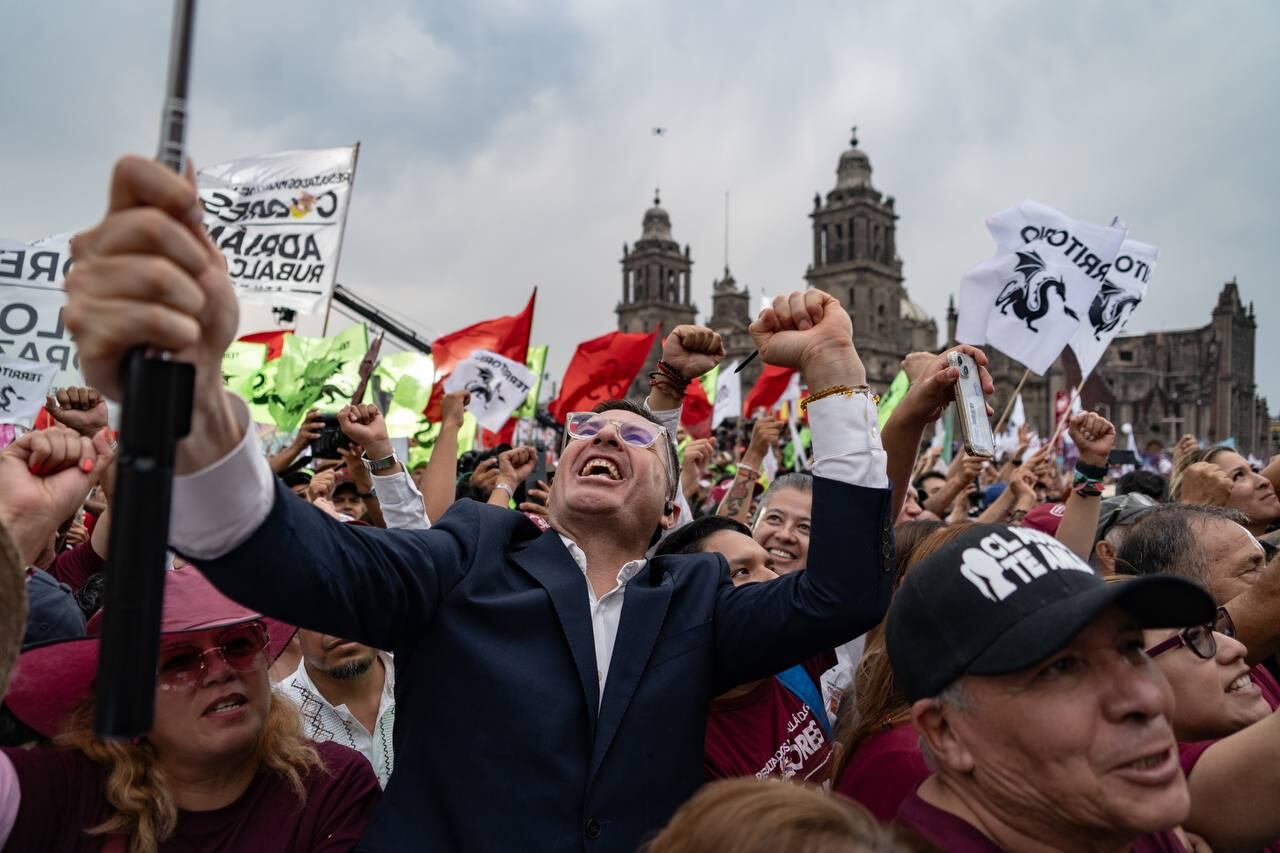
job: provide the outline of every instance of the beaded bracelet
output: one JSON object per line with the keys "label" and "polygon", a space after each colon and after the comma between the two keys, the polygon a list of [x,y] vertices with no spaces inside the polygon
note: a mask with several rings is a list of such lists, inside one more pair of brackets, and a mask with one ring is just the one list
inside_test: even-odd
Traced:
{"label": "beaded bracelet", "polygon": [[663,360],[659,360],[656,365],[658,371],[669,380],[683,392],[688,385],[691,379],[685,377],[668,363]]}

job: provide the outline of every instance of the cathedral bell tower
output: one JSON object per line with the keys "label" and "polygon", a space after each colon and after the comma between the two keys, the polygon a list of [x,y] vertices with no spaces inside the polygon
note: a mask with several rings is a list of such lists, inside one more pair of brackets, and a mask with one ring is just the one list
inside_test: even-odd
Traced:
{"label": "cathedral bell tower", "polygon": [[[696,309],[691,300],[691,254],[687,244],[683,249],[672,239],[670,216],[661,206],[659,194],[655,191],[654,205],[644,215],[641,237],[631,246],[623,245],[622,270],[622,298],[616,308],[619,331],[631,333],[651,333],[660,326],[663,337],[677,326],[695,323]],[[645,396],[648,391],[648,373],[656,369],[656,364],[661,352],[660,339],[630,393]]]}

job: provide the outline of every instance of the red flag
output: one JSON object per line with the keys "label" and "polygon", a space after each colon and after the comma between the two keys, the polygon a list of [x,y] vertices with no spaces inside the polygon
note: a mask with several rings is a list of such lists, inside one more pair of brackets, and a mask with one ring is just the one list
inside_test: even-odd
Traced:
{"label": "red flag", "polygon": [[526,361],[537,290],[535,287],[525,308],[518,314],[480,322],[437,338],[432,345],[432,355],[436,380],[425,414],[430,421],[440,420],[440,402],[444,394],[444,380],[458,363],[465,360],[476,350],[488,350],[522,364]]}
{"label": "red flag", "polygon": [[285,336],[293,332],[282,330],[246,334],[238,339],[243,342],[266,344],[268,348],[266,357],[267,361],[273,360],[281,356],[284,344]]}
{"label": "red flag", "polygon": [[568,413],[575,411],[588,410],[598,403],[611,399],[624,398],[633,381],[644,365],[657,339],[657,334],[611,332],[605,335],[579,344],[567,370],[558,397],[549,404],[550,413],[563,423]]}
{"label": "red flag", "polygon": [[757,409],[772,410],[787,388],[795,372],[794,369],[770,365],[766,365],[744,401],[744,416],[750,418]]}
{"label": "red flag", "polygon": [[700,381],[694,379],[688,385],[685,393],[681,415],[681,424],[689,435],[695,438],[708,438],[711,434],[711,423],[714,412],[714,408],[708,397]]}

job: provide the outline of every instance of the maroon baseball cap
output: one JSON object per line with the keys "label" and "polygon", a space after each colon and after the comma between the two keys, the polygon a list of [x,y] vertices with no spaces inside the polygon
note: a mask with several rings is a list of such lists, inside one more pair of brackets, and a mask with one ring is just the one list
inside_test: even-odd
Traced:
{"label": "maroon baseball cap", "polygon": [[1066,505],[1062,503],[1041,503],[1032,509],[1023,520],[1023,525],[1043,532],[1051,536],[1055,536],[1066,510]]}
{"label": "maroon baseball cap", "polygon": [[[62,732],[67,717],[92,691],[97,665],[101,620],[101,612],[87,624],[88,637],[55,641],[31,647],[20,654],[4,703],[22,722],[46,737],[54,737]],[[188,565],[166,573],[164,598],[160,629],[161,635],[173,635],[260,621],[266,626],[268,634],[267,661],[275,661],[296,631],[295,627],[267,618],[230,600],[220,592],[196,569]]]}

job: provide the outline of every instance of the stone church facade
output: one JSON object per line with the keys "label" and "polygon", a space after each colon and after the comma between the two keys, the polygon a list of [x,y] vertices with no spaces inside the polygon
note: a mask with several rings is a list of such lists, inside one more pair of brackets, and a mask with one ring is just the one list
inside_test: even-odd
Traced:
{"label": "stone church facade", "polygon": [[[1207,325],[1192,329],[1117,337],[1081,391],[1083,406],[1101,412],[1118,425],[1131,423],[1139,449],[1153,439],[1170,446],[1188,431],[1211,443],[1233,438],[1241,451],[1265,458],[1272,443],[1266,400],[1258,397],[1254,373],[1256,321],[1252,306],[1243,304],[1237,282],[1224,284]],[[892,381],[906,352],[938,349],[938,324],[909,297],[896,247],[896,202],[873,186],[871,160],[857,145],[856,128],[849,147],[838,159],[835,186],[824,195],[815,195],[811,212],[812,258],[804,275],[807,283],[837,296],[850,313],[858,348],[874,390],[884,391]],[[670,217],[656,200],[644,216],[641,239],[622,249],[623,297],[616,309],[620,331],[649,332],[695,321],[697,310],[691,298],[691,250],[673,241]],[[712,284],[711,313],[702,321],[723,336],[729,361],[744,359],[754,350],[746,328],[759,307],[727,268]],[[1031,373],[1021,390],[1028,418],[1043,435],[1052,431],[1056,402],[1079,382],[1079,369],[1068,349],[1042,378]],[[989,348],[997,391],[993,404],[999,414],[1023,374],[1023,366]],[[648,393],[647,376],[659,356],[657,346],[631,393]],[[743,372],[744,395],[758,376],[761,365],[758,358]],[[956,319],[953,302],[947,317],[946,341],[953,343]]]}

